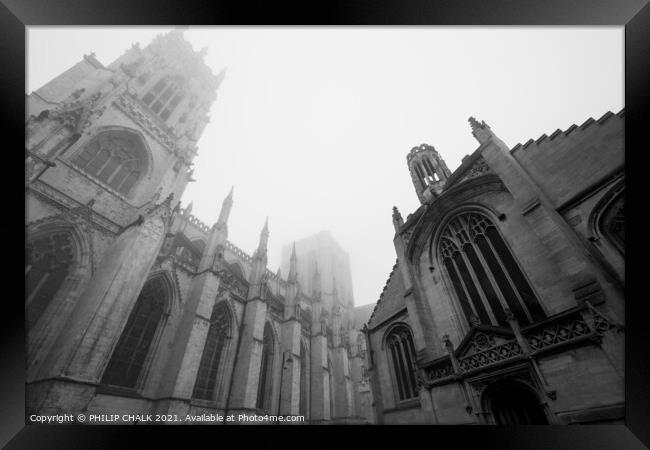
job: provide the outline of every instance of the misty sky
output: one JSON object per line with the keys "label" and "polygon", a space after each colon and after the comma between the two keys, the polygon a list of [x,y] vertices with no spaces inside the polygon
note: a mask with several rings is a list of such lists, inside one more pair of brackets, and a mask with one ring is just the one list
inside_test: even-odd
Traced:
{"label": "misty sky", "polygon": [[[211,112],[211,120],[199,142],[194,178],[181,200],[184,206],[193,200],[193,213],[210,226],[217,219],[221,200],[235,184],[235,200],[229,224],[229,240],[251,254],[256,246],[266,215],[270,216],[269,269],[277,271],[283,245],[327,229],[350,255],[356,305],[376,302],[395,260],[391,207],[396,204],[405,218],[419,206],[406,165],[406,155],[412,147],[425,142],[436,147],[452,171],[479,145],[471,135],[467,119],[471,115],[489,124],[494,132],[510,146],[600,116],[607,111],[618,112],[623,106],[623,27],[293,27],[190,27],[184,34],[196,50],[209,47],[205,60],[215,73],[226,66],[227,74]],[[171,28],[29,27],[27,34],[27,94],[81,60],[84,54],[93,53],[106,66],[137,41],[143,48],[157,35]]]}

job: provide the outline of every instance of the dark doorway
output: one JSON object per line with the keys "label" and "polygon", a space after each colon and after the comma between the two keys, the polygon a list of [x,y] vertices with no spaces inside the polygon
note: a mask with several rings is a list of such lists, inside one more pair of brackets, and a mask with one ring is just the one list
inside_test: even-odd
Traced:
{"label": "dark doorway", "polygon": [[532,390],[521,383],[512,381],[506,381],[492,387],[486,394],[488,394],[489,407],[497,425],[541,425],[549,423],[545,413],[537,397]]}

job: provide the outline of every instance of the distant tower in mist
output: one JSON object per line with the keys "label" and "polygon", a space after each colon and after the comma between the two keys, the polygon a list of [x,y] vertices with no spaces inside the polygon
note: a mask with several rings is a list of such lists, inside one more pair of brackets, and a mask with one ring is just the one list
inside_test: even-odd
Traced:
{"label": "distant tower in mist", "polygon": [[[317,266],[320,276],[324,304],[331,309],[335,282],[339,302],[343,305],[354,307],[354,301],[350,263],[349,255],[333,237],[329,231],[324,231],[295,242],[297,261],[297,279],[310,295],[313,290],[314,273]],[[288,273],[292,251],[292,245],[286,244],[282,250],[281,269],[282,273]]]}

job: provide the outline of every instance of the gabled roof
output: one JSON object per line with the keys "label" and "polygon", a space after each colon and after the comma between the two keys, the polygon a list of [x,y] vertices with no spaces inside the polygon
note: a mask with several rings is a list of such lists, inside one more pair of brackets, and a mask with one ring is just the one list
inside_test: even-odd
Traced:
{"label": "gabled roof", "polygon": [[396,262],[392,269],[368,322],[368,327],[371,328],[375,327],[401,310],[405,307],[404,295],[405,291],[405,287],[400,273],[395,270],[398,268],[398,262]]}

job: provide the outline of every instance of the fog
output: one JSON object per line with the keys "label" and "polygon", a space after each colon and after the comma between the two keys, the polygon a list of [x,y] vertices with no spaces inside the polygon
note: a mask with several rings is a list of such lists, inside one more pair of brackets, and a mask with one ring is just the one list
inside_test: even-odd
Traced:
{"label": "fog", "polygon": [[[406,155],[412,147],[424,143],[434,145],[452,171],[477,147],[466,119],[471,115],[489,124],[494,132],[510,146],[547,134],[623,108],[623,27],[240,27],[189,27],[184,35],[196,50],[207,47],[206,63],[216,73],[226,66],[227,72],[211,111],[211,121],[200,140],[193,178],[182,199],[183,206],[193,201],[193,214],[209,225],[217,219],[222,199],[234,184],[234,204],[229,223],[229,240],[252,254],[267,214],[269,218],[269,268],[275,272],[280,264],[282,246],[327,229],[350,255],[355,303],[359,305],[376,302],[396,258],[393,245],[392,206],[397,206],[405,217],[419,206],[406,165]],[[171,29],[154,27],[134,28],[28,27],[26,93],[36,89],[92,52],[106,66],[137,41],[144,48],[155,36]]]}

